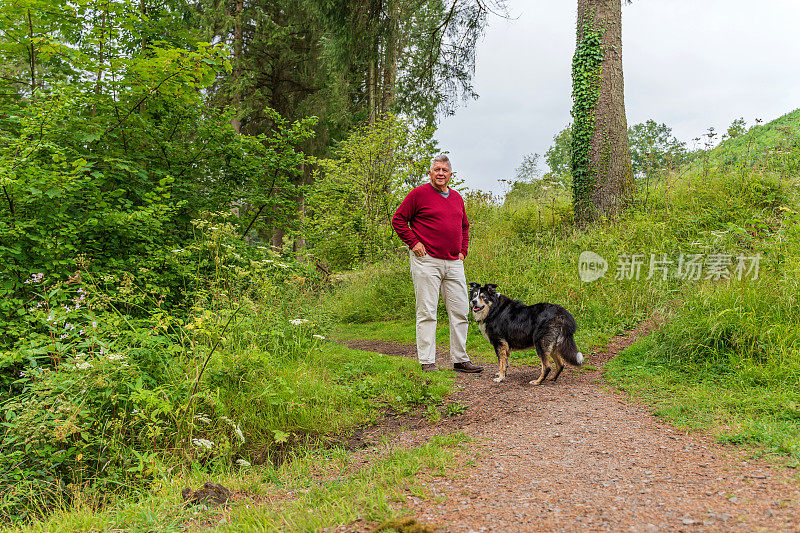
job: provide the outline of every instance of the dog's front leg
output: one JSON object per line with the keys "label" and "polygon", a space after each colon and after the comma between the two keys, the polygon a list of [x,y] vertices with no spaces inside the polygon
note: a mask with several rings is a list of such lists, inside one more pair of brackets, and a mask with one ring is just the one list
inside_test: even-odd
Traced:
{"label": "dog's front leg", "polygon": [[499,370],[496,378],[493,380],[498,383],[504,381],[508,365],[509,355],[509,349],[508,345],[505,341],[501,341],[496,348],[496,353],[498,358],[499,364]]}

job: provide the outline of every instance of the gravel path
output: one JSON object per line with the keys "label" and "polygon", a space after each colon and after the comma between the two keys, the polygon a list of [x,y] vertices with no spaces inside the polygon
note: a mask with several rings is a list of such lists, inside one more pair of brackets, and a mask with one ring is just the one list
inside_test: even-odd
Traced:
{"label": "gravel path", "polygon": [[[800,487],[794,470],[751,459],[741,450],[718,444],[705,434],[682,432],[655,418],[648,409],[607,385],[598,371],[564,371],[556,384],[549,381],[536,388],[527,383],[539,374],[538,367],[512,365],[505,383],[492,382],[497,365],[488,365],[483,374],[457,374],[457,383],[450,399],[469,406],[462,416],[447,418],[433,425],[419,418],[391,422],[408,428],[395,434],[398,446],[420,444],[435,434],[461,430],[473,439],[462,456],[465,462],[473,461],[446,477],[430,477],[419,481],[427,486],[430,495],[423,499],[409,494],[406,502],[419,522],[445,532],[533,531],[800,531]],[[372,341],[350,341],[349,346],[391,355],[414,356],[414,346]],[[630,338],[646,332],[647,326],[629,336],[612,339],[607,352],[594,355],[590,363],[599,367],[630,343]],[[450,368],[445,348],[436,357],[441,368]],[[370,525],[361,523],[337,530],[370,531]],[[388,428],[375,428],[376,436]],[[360,436],[369,443],[369,433]]]}

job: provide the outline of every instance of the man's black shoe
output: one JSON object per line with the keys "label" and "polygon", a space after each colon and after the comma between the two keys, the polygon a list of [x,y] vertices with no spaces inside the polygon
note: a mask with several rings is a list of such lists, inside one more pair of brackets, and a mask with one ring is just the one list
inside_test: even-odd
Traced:
{"label": "man's black shoe", "polygon": [[464,362],[454,363],[453,368],[455,371],[467,373],[479,373],[483,371],[483,367],[476,365],[469,361]]}
{"label": "man's black shoe", "polygon": [[422,364],[422,370],[427,372],[430,371],[439,371],[439,368],[433,363],[429,363],[431,364]]}

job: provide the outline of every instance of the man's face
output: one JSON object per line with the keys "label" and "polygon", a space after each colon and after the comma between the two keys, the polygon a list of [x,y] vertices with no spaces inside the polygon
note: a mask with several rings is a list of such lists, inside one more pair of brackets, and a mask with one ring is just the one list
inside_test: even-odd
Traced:
{"label": "man's face", "polygon": [[448,163],[436,161],[429,173],[431,184],[436,188],[444,192],[449,181],[452,175],[450,167]]}

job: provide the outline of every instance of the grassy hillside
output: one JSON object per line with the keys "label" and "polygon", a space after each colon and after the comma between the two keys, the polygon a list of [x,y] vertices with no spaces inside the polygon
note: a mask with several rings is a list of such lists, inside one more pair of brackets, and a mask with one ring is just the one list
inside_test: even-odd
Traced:
{"label": "grassy hillside", "polygon": [[[619,386],[654,403],[659,413],[683,427],[712,428],[725,440],[744,442],[800,458],[800,358],[798,285],[800,257],[800,218],[797,211],[800,152],[800,110],[727,141],[680,170],[640,190],[628,216],[581,229],[571,226],[567,192],[542,186],[531,195],[502,206],[482,194],[467,194],[472,243],[465,265],[468,281],[496,282],[504,294],[529,302],[550,301],[566,306],[578,320],[577,342],[585,354],[604,344],[608,338],[657,313],[668,318],[662,331],[636,345],[608,366],[608,377]],[[406,260],[387,262],[348,276],[326,306],[340,320],[339,335],[373,337],[413,342],[413,292]],[[582,251],[592,251],[609,262],[605,276],[589,284],[580,280],[577,261]],[[472,324],[467,347],[476,358],[493,358],[493,352]],[[440,306],[439,340],[446,340],[445,313]]]}
{"label": "grassy hillside", "polygon": [[753,126],[747,133],[725,141],[709,153],[709,160],[713,165],[725,168],[733,168],[745,166],[766,168],[785,175],[796,174],[800,167],[800,157],[797,152],[800,135],[800,108],[766,124]]}
{"label": "grassy hillside", "polygon": [[[753,128],[744,135],[724,142],[708,155],[709,170],[698,160],[686,173],[684,180],[696,180],[707,173],[733,183],[756,178],[773,186],[750,189],[751,202],[758,199],[774,213],[774,217],[748,219],[743,227],[729,218],[719,218],[723,224],[709,234],[717,238],[723,235],[735,235],[748,253],[762,253],[758,280],[705,283],[684,293],[665,326],[650,338],[640,342],[609,364],[607,375],[614,383],[651,402],[658,413],[679,426],[690,428],[709,428],[723,441],[746,444],[761,452],[789,456],[796,462],[800,457],[800,278],[800,216],[797,210],[797,191],[800,175],[800,109],[763,126]],[[730,191],[731,210],[740,210],[747,191]]]}

